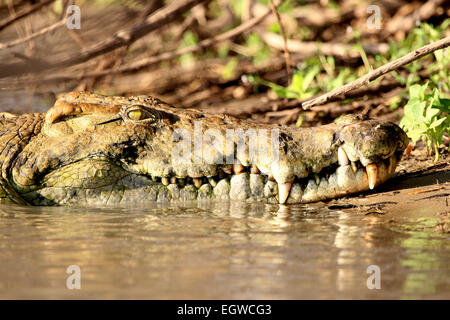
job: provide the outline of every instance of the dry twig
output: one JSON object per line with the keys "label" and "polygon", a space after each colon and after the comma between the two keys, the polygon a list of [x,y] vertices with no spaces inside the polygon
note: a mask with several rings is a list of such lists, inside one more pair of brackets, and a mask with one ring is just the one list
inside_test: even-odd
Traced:
{"label": "dry twig", "polygon": [[62,26],[66,23],[67,19],[65,18],[62,20],[57,22],[50,26],[44,28],[38,31],[23,38],[12,41],[8,43],[0,43],[0,49],[4,49],[13,47],[24,43],[43,35],[56,29]]}
{"label": "dry twig", "polygon": [[2,30],[13,23],[37,11],[42,8],[42,7],[51,3],[55,1],[56,0],[46,0],[42,2],[40,2],[30,7],[23,11],[13,15],[4,20],[0,22],[0,31]]}
{"label": "dry twig", "polygon": [[44,60],[40,60],[39,63],[32,64],[26,63],[0,64],[0,77],[19,75],[26,73],[34,73],[49,69],[62,68],[85,62],[93,58],[111,51],[120,47],[129,45],[138,39],[164,25],[173,21],[182,14],[196,5],[209,0],[178,0],[170,3],[147,18],[144,22],[136,24],[130,28],[121,30],[110,37],[87,48],[69,56],[65,53],[61,55],[53,56],[52,61]]}
{"label": "dry twig", "polygon": [[286,67],[288,79],[288,84],[290,84],[291,78],[291,62],[290,53],[288,49],[287,40],[286,34],[282,23],[280,17],[279,13],[277,10],[277,8],[274,3],[273,0],[269,0],[271,9],[277,20],[278,24],[280,28],[281,35],[283,39],[284,54],[286,62]]}
{"label": "dry twig", "polygon": [[[291,52],[301,53],[308,57],[316,56],[317,54],[330,55],[344,59],[359,58],[361,54],[359,50],[352,49],[352,45],[341,43],[329,43],[331,42],[320,43],[312,41],[303,41],[288,39],[287,42],[287,50]],[[265,32],[260,34],[262,39],[270,46],[278,50],[284,50],[283,37],[274,33]],[[389,49],[389,45],[385,43],[380,43],[376,44],[363,44],[364,51],[368,54],[385,54]]]}
{"label": "dry twig", "polygon": [[[171,52],[165,52],[156,56],[154,56],[142,59],[128,65],[125,65],[117,68],[105,70],[97,72],[92,72],[72,77],[75,79],[80,79],[90,77],[97,77],[117,73],[135,71],[159,62],[172,59],[185,54],[195,52],[218,43],[234,37],[251,28],[259,23],[271,13],[271,10],[267,10],[265,13],[242,24],[233,29],[211,38],[206,39],[192,46],[181,48]],[[56,76],[54,77],[60,79],[62,76]],[[62,77],[66,80],[70,78],[70,77]],[[45,80],[51,81],[51,77]]]}

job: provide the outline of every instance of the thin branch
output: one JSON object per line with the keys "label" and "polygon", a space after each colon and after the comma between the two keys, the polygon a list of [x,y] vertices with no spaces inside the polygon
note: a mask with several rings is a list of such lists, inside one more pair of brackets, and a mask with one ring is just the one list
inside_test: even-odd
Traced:
{"label": "thin branch", "polygon": [[143,9],[139,14],[138,22],[142,22],[143,21],[150,15],[157,10],[163,7],[164,5],[164,1],[162,0],[153,0],[148,3],[147,6],[143,8]]}
{"label": "thin branch", "polygon": [[67,19],[65,18],[62,20],[57,22],[52,25],[42,29],[24,38],[18,39],[14,41],[12,41],[8,43],[0,43],[0,49],[4,49],[13,47],[22,44],[40,36],[41,36],[58,28],[62,26],[66,23]]}
{"label": "thin branch", "polygon": [[0,64],[0,77],[15,76],[27,73],[34,73],[49,69],[62,68],[82,63],[100,55],[104,54],[120,47],[129,45],[154,30],[173,21],[178,17],[199,3],[209,1],[207,0],[178,0],[170,3],[148,17],[144,22],[136,24],[129,28],[121,30],[114,34],[110,37],[87,48],[69,56],[65,53],[61,55],[52,57],[51,61],[50,60],[40,60],[39,63],[31,65],[26,63]]}
{"label": "thin branch", "polygon": [[[270,100],[266,102],[262,102],[260,97],[253,103],[248,103],[242,104],[241,102],[237,108],[229,108],[215,107],[214,109],[208,110],[209,113],[220,114],[225,113],[237,117],[247,116],[252,114],[269,112],[275,110],[279,111],[293,109],[298,109],[302,102],[306,102],[308,100],[286,99]],[[401,84],[393,79],[388,81],[382,81],[381,83],[373,84],[363,88],[356,89],[345,96],[339,96],[329,101],[330,102],[338,101],[350,98],[358,98],[368,94],[375,94],[392,90],[401,86]]]}
{"label": "thin branch", "polygon": [[[357,50],[352,48],[353,45],[342,43],[328,42],[320,43],[313,41],[301,41],[292,39],[288,39],[286,44],[288,52],[301,53],[308,57],[318,56],[316,54],[330,55],[344,59],[360,58],[361,53]],[[268,45],[278,50],[284,50],[283,37],[277,34],[269,32],[259,33],[263,41]],[[385,54],[389,49],[389,45],[386,43],[376,43],[372,44],[363,44],[364,51],[368,54]]]}
{"label": "thin branch", "polygon": [[21,19],[37,11],[44,6],[49,4],[55,1],[56,0],[45,0],[47,1],[40,2],[24,10],[23,11],[13,15],[2,21],[0,21],[0,31],[2,30],[16,21]]}
{"label": "thin branch", "polygon": [[386,64],[374,70],[350,83],[340,87],[320,96],[301,103],[301,105],[304,110],[308,110],[317,105],[321,105],[330,101],[353,90],[369,83],[373,80],[387,73],[397,69],[404,65],[416,60],[437,50],[445,48],[450,45],[450,36],[415,50],[409,53],[404,56]]}
{"label": "thin branch", "polygon": [[278,24],[280,28],[281,35],[283,39],[284,50],[284,54],[286,62],[286,67],[288,78],[288,84],[290,84],[291,80],[291,73],[292,75],[291,68],[291,60],[290,53],[288,49],[287,40],[286,34],[282,23],[280,17],[280,15],[273,1],[274,0],[269,0],[271,9],[277,20]]}

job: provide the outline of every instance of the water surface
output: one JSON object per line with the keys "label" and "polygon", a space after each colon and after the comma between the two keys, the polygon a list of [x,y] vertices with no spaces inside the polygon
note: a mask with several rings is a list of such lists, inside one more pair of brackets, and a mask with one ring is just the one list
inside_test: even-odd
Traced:
{"label": "water surface", "polygon": [[[0,298],[48,299],[52,298],[188,299],[342,299],[450,298],[450,235],[432,232],[426,225],[433,224],[432,217],[427,218],[419,209],[396,218],[396,223],[392,223],[393,214],[376,215],[359,212],[357,208],[333,206],[322,203],[308,205],[284,207],[273,205],[221,202],[211,203],[161,206],[154,204],[124,208],[37,207],[0,206]],[[81,270],[81,290],[66,289],[67,269],[71,265],[78,265]],[[368,290],[366,282],[369,275],[366,268],[371,265],[378,265],[381,271],[381,289]]]}

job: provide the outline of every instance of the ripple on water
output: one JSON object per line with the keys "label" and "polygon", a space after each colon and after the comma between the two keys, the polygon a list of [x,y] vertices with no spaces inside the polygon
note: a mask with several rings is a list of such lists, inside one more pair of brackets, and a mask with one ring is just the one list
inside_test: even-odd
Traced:
{"label": "ripple on water", "polygon": [[[0,298],[7,298],[180,298],[288,299],[309,298],[407,298],[448,295],[450,250],[446,237],[437,236],[424,229],[408,230],[407,224],[391,225],[385,217],[366,217],[354,207],[334,207],[320,203],[285,207],[255,203],[223,202],[204,202],[184,205],[156,204],[117,208],[51,207],[33,207],[1,206],[0,211]],[[366,288],[367,265],[378,264],[383,271],[383,294]],[[79,265],[82,273],[82,290],[76,292],[65,289],[66,269],[70,265]],[[431,221],[412,220],[408,224],[431,226]]]}

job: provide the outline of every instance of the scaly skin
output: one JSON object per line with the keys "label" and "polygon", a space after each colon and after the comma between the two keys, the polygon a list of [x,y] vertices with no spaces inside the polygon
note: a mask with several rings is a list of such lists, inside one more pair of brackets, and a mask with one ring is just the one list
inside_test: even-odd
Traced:
{"label": "scaly skin", "polygon": [[[335,123],[313,128],[294,128],[258,124],[218,115],[207,115],[195,110],[174,108],[152,97],[112,97],[82,92],[74,92],[62,96],[46,114],[26,114],[22,115],[0,114],[0,201],[37,205],[71,204],[92,205],[112,205],[151,201],[159,202],[216,199],[259,201],[271,203],[304,203],[337,197],[366,190],[384,182],[392,175],[408,142],[406,134],[393,123],[356,116],[345,116]],[[247,147],[251,144],[260,148],[255,158]],[[233,128],[236,135],[230,139],[222,140]],[[176,154],[186,155],[182,162],[173,160]],[[238,159],[232,164],[224,157],[234,155]],[[251,136],[240,140],[242,134],[239,129]],[[192,154],[188,152],[179,146],[192,147]],[[208,138],[208,133],[217,134],[215,140]],[[237,147],[239,140],[244,142],[244,148]]]}

